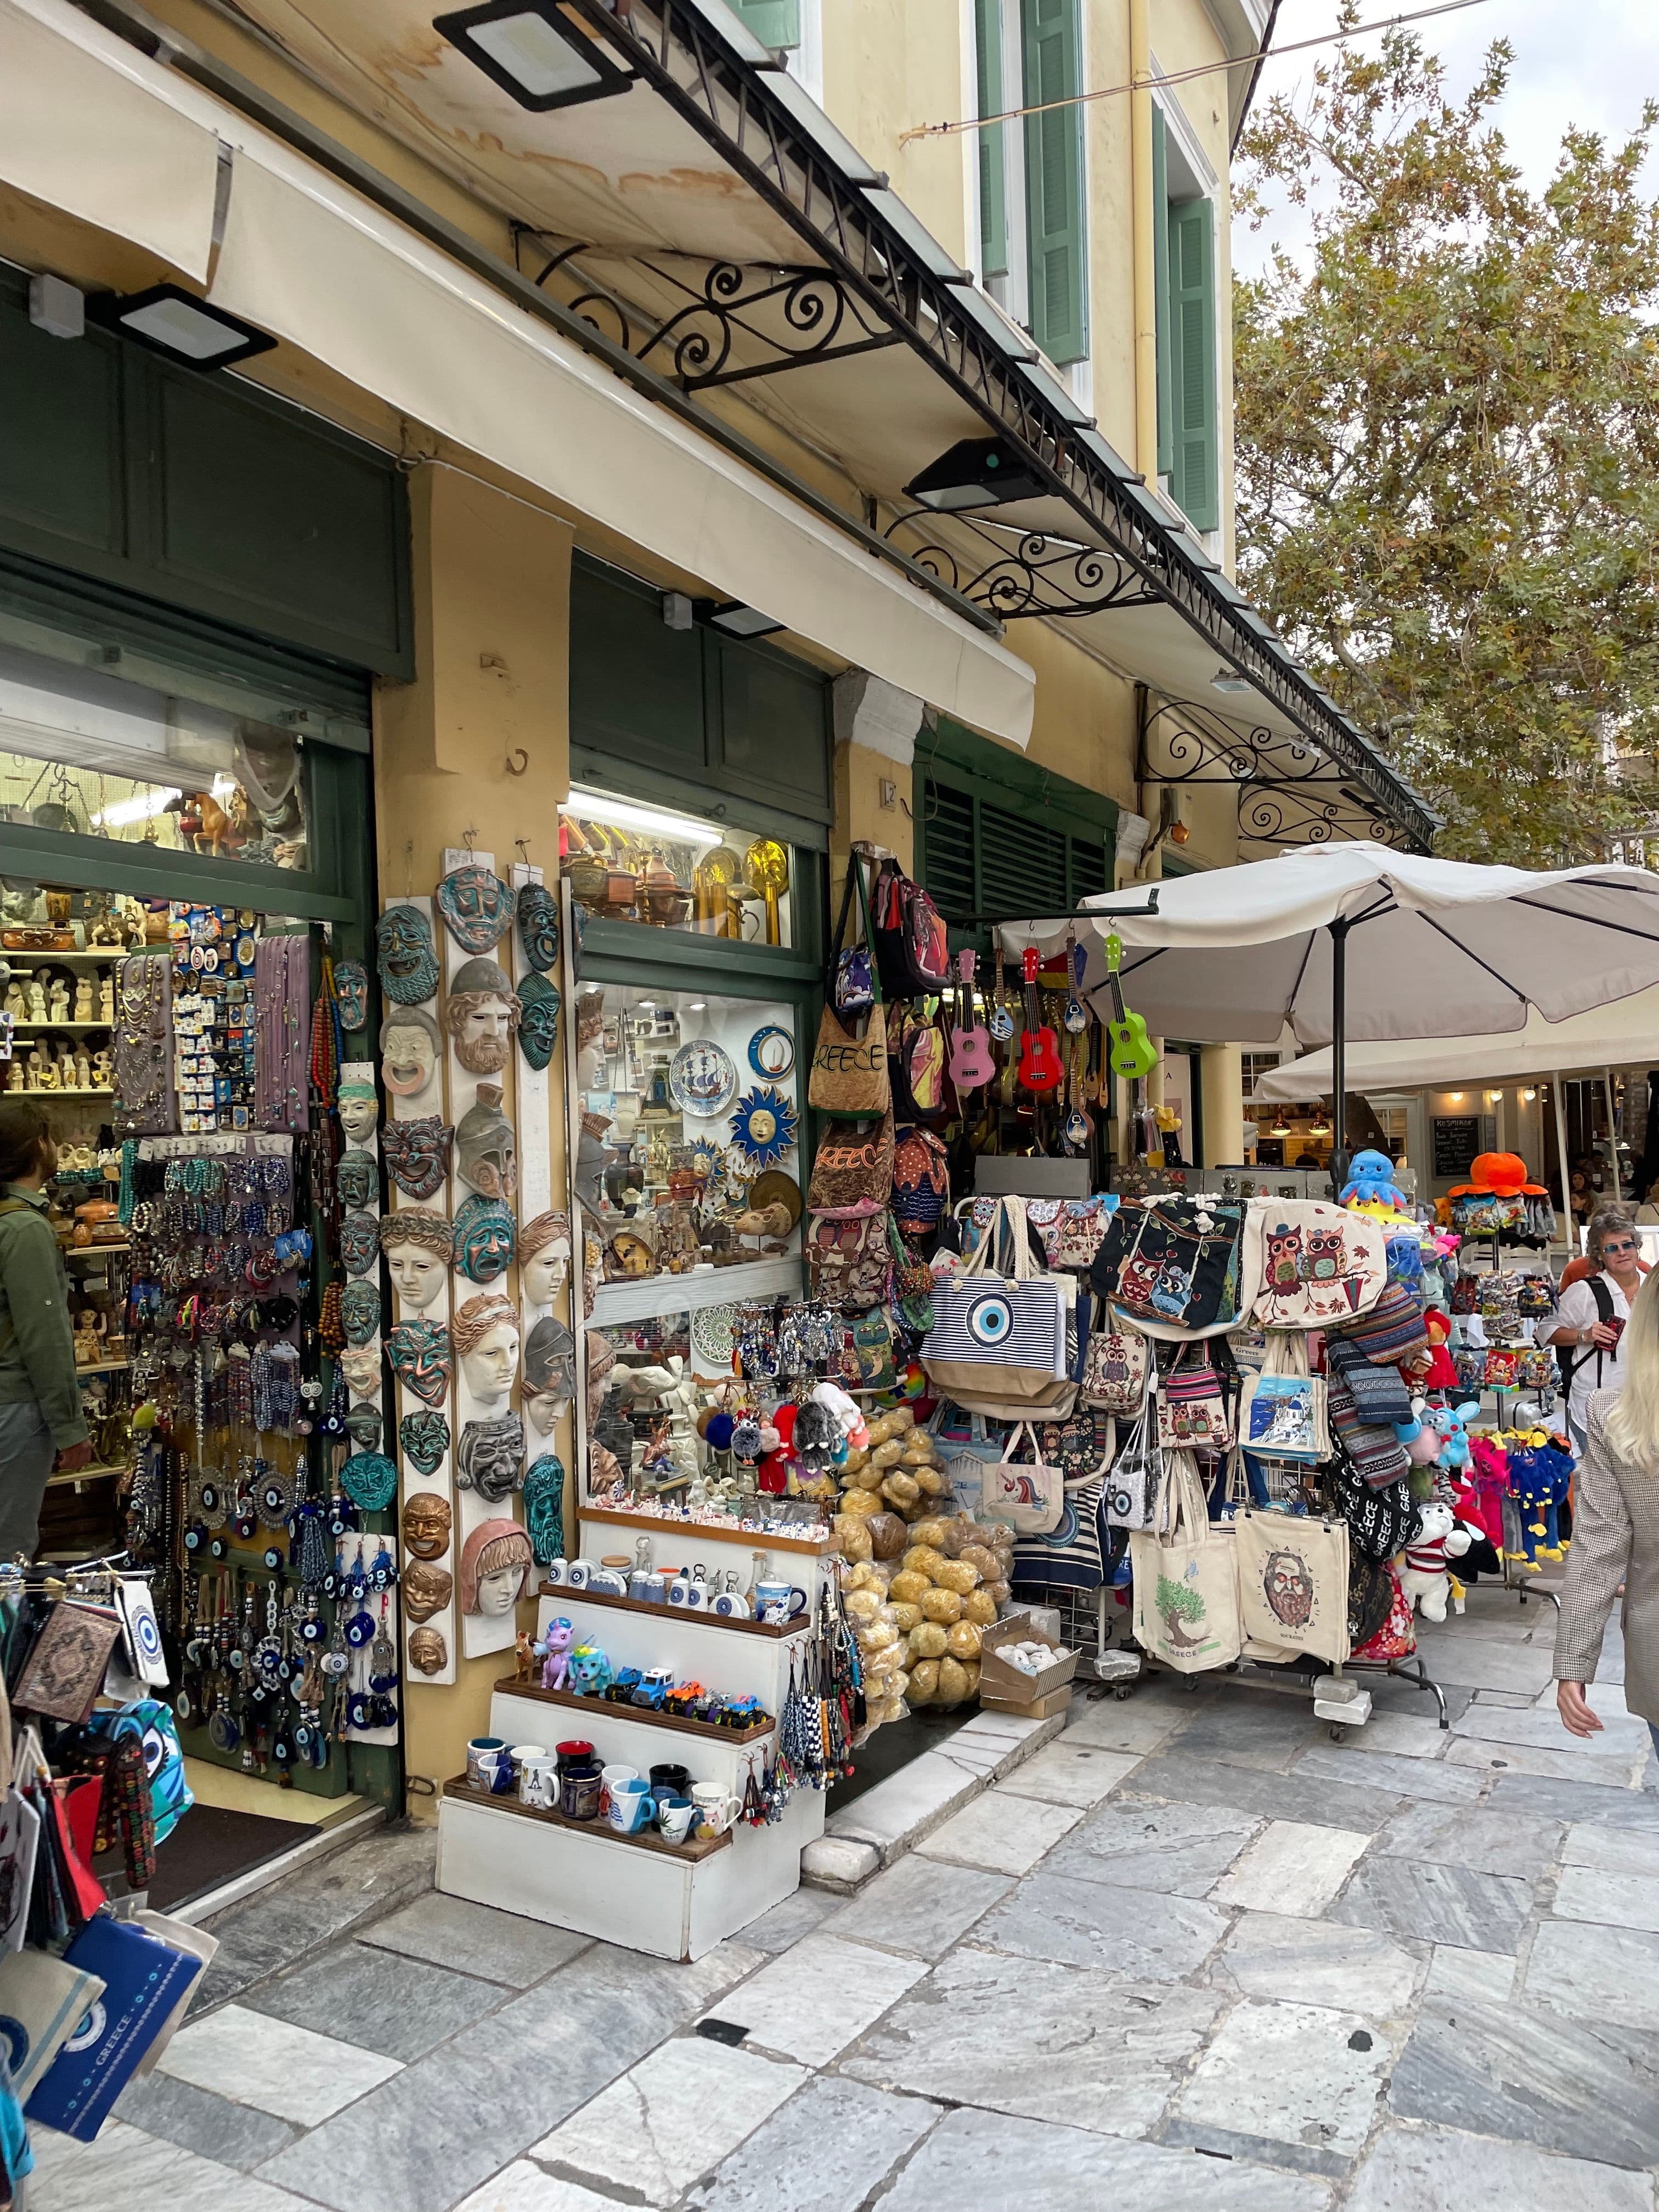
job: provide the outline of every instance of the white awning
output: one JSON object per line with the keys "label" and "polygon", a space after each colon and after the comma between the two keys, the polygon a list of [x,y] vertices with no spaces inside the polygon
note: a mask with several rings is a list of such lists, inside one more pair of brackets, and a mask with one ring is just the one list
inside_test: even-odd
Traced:
{"label": "white awning", "polygon": [[159,96],[152,80],[162,73],[120,39],[68,7],[29,5],[27,0],[0,0],[0,179],[32,197],[142,246],[199,282],[205,277],[211,246],[218,146],[207,98],[180,83],[178,98]]}
{"label": "white awning", "polygon": [[[1659,1059],[1659,988],[1650,988],[1609,1004],[1552,1024],[1533,1008],[1522,1030],[1505,1033],[1349,1045],[1345,1073],[1349,1091],[1376,1091],[1462,1085],[1474,1089],[1487,1083],[1588,1071],[1599,1075],[1605,1070]],[[1333,1077],[1331,1051],[1326,1047],[1262,1073],[1256,1084],[1256,1097],[1269,1103],[1291,1103],[1329,1095]]]}
{"label": "white awning", "polygon": [[[222,244],[210,296],[455,443],[489,460],[727,597],[757,608],[804,639],[990,735],[1024,747],[1030,734],[1036,678],[1026,663],[546,325],[225,103],[92,27],[63,0],[0,0],[11,44],[0,48],[0,176],[203,277],[212,232],[216,137],[236,151]],[[6,143],[15,107],[28,122],[15,167]]]}

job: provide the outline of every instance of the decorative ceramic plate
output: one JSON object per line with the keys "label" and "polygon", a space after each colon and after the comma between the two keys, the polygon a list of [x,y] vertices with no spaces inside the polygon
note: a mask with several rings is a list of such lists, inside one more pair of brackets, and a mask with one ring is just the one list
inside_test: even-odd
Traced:
{"label": "decorative ceramic plate", "polygon": [[789,1030],[777,1024],[767,1024],[757,1030],[749,1041],[747,1053],[750,1066],[757,1075],[775,1082],[789,1075],[795,1063],[795,1042]]}
{"label": "decorative ceramic plate", "polygon": [[730,1373],[734,1330],[741,1311],[737,1304],[724,1304],[695,1310],[690,1316],[690,1346],[698,1373],[720,1375]]}
{"label": "decorative ceramic plate", "polygon": [[726,1112],[737,1091],[737,1073],[730,1056],[713,1039],[697,1038],[683,1043],[674,1055],[669,1069],[669,1089],[675,1103],[684,1114],[707,1119]]}

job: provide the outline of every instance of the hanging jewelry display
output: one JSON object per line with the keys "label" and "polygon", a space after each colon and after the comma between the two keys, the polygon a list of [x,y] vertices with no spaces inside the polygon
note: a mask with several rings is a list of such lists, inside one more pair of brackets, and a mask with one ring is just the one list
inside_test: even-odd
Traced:
{"label": "hanging jewelry display", "polygon": [[454,941],[471,955],[489,953],[506,933],[514,918],[514,897],[507,885],[496,877],[491,868],[474,861],[452,870],[438,884],[435,898],[438,911]]}
{"label": "hanging jewelry display", "polygon": [[170,960],[158,955],[134,955],[118,964],[115,986],[117,1014],[114,1048],[114,1083],[118,1098],[111,1120],[118,1134],[132,1137],[170,1133],[177,1127],[173,1076],[173,970]]}
{"label": "hanging jewelry display", "polygon": [[308,935],[293,934],[262,937],[256,945],[254,967],[255,1106],[256,1126],[264,1130],[303,1131],[309,1127],[310,945]]}
{"label": "hanging jewelry display", "polygon": [[401,1006],[416,1006],[432,998],[438,989],[439,970],[429,919],[419,908],[398,902],[387,906],[377,920],[375,929],[378,970],[384,995]]}

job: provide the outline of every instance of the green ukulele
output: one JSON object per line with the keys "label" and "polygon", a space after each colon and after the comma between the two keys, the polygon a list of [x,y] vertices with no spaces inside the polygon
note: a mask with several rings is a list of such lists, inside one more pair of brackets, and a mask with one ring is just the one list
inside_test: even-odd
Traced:
{"label": "green ukulele", "polygon": [[1110,1064],[1114,1073],[1127,1082],[1146,1077],[1157,1062],[1158,1054],[1151,1043],[1144,1018],[1126,1009],[1118,972],[1123,945],[1115,930],[1106,937],[1104,950],[1115,1017],[1104,1024],[1109,1036]]}

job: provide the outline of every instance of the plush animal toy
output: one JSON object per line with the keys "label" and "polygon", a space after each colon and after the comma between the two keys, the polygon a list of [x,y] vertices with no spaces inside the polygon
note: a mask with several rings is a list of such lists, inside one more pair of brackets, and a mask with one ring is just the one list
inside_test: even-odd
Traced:
{"label": "plush animal toy", "polygon": [[1398,1212],[1407,1213],[1411,1211],[1404,1194],[1393,1181],[1394,1164],[1386,1154],[1369,1148],[1354,1154],[1350,1163],[1350,1179],[1339,1194],[1341,1204],[1381,1205]]}
{"label": "plush animal toy", "polygon": [[1567,1547],[1559,1532],[1559,1510],[1566,1498],[1573,1465],[1571,1458],[1552,1443],[1547,1431],[1537,1428],[1508,1449],[1509,1489],[1519,1509],[1522,1552],[1510,1554],[1530,1572],[1540,1571],[1542,1560],[1559,1562]]}
{"label": "plush animal toy", "polygon": [[550,1620],[544,1638],[532,1645],[533,1654],[543,1660],[542,1687],[546,1690],[562,1690],[566,1688],[575,1632],[569,1618],[559,1617]]}
{"label": "plush animal toy", "polygon": [[1407,1545],[1399,1579],[1408,1603],[1431,1621],[1443,1622],[1454,1589],[1461,1600],[1461,1586],[1455,1586],[1447,1566],[1448,1559],[1460,1557],[1469,1549],[1472,1540],[1468,1531],[1456,1526],[1451,1507],[1432,1501],[1420,1507],[1417,1534]]}

